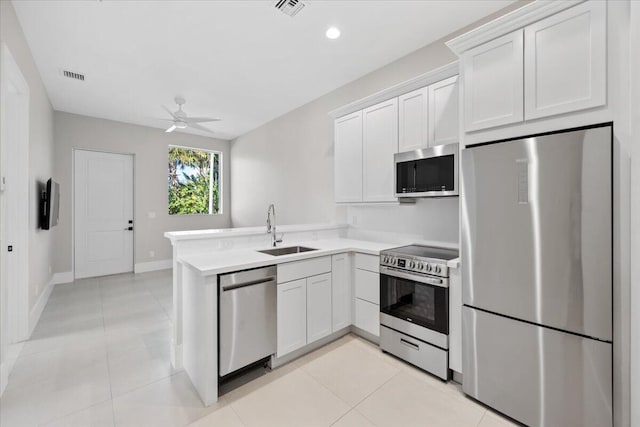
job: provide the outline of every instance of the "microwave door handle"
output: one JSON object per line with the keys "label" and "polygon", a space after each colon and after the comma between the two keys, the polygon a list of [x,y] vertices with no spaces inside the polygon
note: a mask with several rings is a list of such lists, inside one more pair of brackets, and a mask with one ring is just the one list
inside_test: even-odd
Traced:
{"label": "microwave door handle", "polygon": [[417,187],[417,162],[414,162],[413,169],[413,191],[416,191]]}

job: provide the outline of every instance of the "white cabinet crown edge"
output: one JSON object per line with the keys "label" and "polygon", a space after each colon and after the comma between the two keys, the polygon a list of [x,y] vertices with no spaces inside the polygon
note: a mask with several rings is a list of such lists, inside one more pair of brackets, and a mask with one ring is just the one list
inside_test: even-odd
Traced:
{"label": "white cabinet crown edge", "polygon": [[503,35],[525,27],[540,20],[555,14],[563,10],[584,2],[586,0],[567,0],[547,1],[537,0],[500,17],[479,27],[450,40],[444,43],[456,54],[460,55],[464,52],[472,48],[490,41]]}
{"label": "white cabinet crown edge", "polygon": [[327,114],[335,119],[360,110],[363,110],[369,107],[407,93],[424,87],[459,74],[459,64],[457,60],[448,64],[430,71],[411,79],[373,94],[331,111]]}

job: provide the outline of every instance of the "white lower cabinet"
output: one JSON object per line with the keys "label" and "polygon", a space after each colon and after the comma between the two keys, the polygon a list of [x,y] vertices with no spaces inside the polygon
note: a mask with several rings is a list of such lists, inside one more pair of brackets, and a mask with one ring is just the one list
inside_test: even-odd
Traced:
{"label": "white lower cabinet", "polygon": [[281,356],[303,347],[307,342],[307,279],[301,279],[277,285],[277,357]]}
{"label": "white lower cabinet", "polygon": [[375,304],[379,305],[380,301],[379,288],[379,273],[359,269],[355,269],[355,294],[356,298],[362,299]]}
{"label": "white lower cabinet", "polygon": [[311,343],[332,333],[332,273],[328,273],[312,277],[306,279],[306,303],[307,305],[306,330],[307,343]]}
{"label": "white lower cabinet", "polygon": [[288,354],[332,333],[332,272],[277,284],[277,358]]}
{"label": "white lower cabinet", "polygon": [[370,255],[356,254],[355,260],[354,285],[354,291],[355,301],[354,308],[355,312],[354,317],[354,325],[376,337],[380,337],[380,324],[379,319],[380,305],[380,286],[379,263],[379,257]]}
{"label": "white lower cabinet", "polygon": [[355,326],[377,337],[380,335],[379,308],[380,306],[361,299],[355,298]]}
{"label": "white lower cabinet", "polygon": [[332,255],[332,331],[335,332],[352,324],[352,289],[351,291],[352,283],[351,256],[347,253]]}

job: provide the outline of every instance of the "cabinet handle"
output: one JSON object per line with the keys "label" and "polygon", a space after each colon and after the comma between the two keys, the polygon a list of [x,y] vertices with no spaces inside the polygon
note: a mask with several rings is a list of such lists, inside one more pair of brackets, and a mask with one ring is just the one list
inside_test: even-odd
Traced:
{"label": "cabinet handle", "polygon": [[413,343],[406,340],[402,338],[400,338],[400,342],[405,345],[415,350],[419,350],[419,345]]}

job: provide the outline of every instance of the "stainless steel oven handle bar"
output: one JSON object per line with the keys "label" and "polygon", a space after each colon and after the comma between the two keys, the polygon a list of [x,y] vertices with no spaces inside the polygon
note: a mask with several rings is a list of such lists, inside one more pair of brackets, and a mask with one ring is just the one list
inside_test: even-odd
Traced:
{"label": "stainless steel oven handle bar", "polygon": [[447,278],[440,278],[426,277],[421,275],[408,273],[395,269],[390,268],[385,266],[380,266],[380,273],[386,275],[405,279],[426,284],[445,288],[449,288],[449,282]]}

